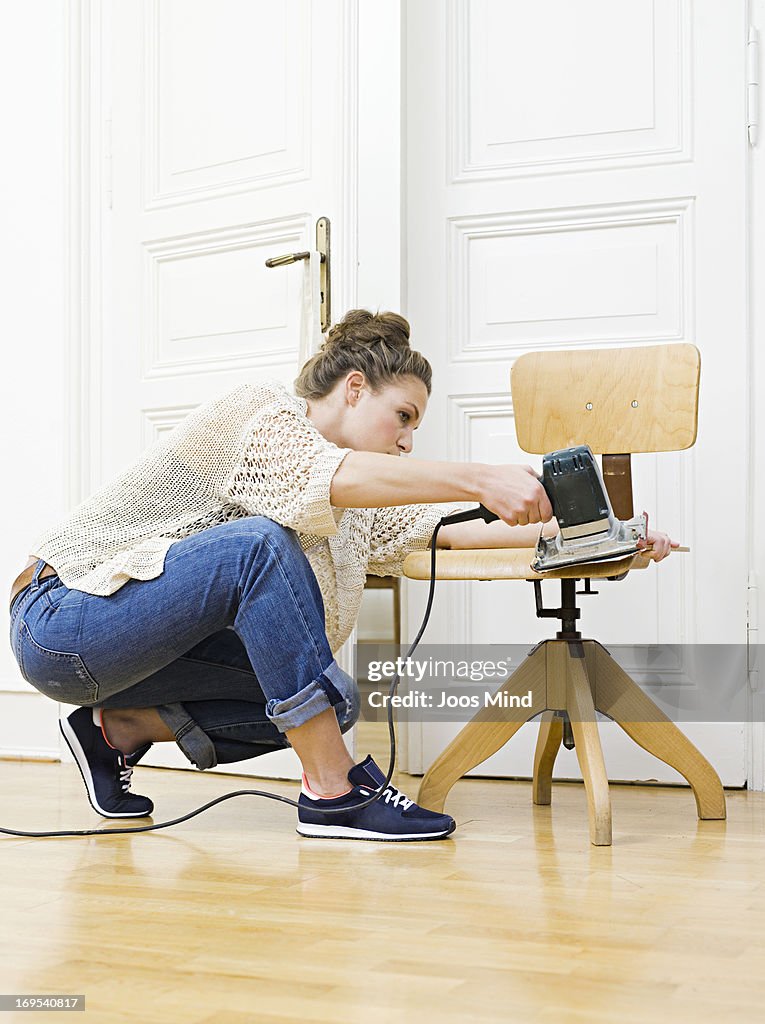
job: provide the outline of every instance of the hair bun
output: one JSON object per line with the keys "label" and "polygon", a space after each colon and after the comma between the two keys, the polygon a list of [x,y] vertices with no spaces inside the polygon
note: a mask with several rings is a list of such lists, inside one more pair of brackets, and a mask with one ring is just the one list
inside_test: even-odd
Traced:
{"label": "hair bun", "polygon": [[410,327],[408,321],[400,315],[390,312],[386,312],[374,314],[364,309],[355,309],[347,312],[343,319],[333,326],[328,333],[323,349],[330,350],[340,346],[352,348],[361,347],[370,347],[377,344],[383,344],[399,350],[409,350]]}
{"label": "hair bun", "polygon": [[373,313],[363,309],[355,309],[348,312],[339,323],[333,326],[320,350],[303,367],[295,383],[296,394],[308,399],[323,398],[350,371],[362,371],[371,390],[376,391],[402,376],[411,376],[420,379],[430,395],[432,370],[426,358],[410,348],[410,328],[406,318],[391,312]]}

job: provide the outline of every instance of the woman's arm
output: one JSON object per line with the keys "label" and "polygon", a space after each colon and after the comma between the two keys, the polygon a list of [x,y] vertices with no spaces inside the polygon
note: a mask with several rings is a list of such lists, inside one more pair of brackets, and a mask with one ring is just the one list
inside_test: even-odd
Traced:
{"label": "woman's arm", "polygon": [[331,503],[337,507],[384,507],[397,505],[479,500],[481,465],[468,463],[453,463],[418,460],[362,451],[350,451],[335,473],[331,485]]}
{"label": "woman's arm", "polygon": [[530,466],[512,465],[498,466],[475,463],[453,463],[418,460],[368,452],[350,451],[332,477],[330,497],[333,506],[341,508],[365,507],[378,508],[398,505],[458,501],[479,501],[511,526],[550,521],[553,511],[546,494],[534,470]]}
{"label": "woman's arm", "polygon": [[[477,520],[472,522],[455,524],[442,527],[438,535],[437,544],[438,548],[465,549],[490,548],[535,548],[540,534],[539,524],[524,526],[511,526],[501,521],[496,521],[489,524]],[[546,537],[553,536],[559,531],[557,521],[553,518],[542,526],[541,531]]]}

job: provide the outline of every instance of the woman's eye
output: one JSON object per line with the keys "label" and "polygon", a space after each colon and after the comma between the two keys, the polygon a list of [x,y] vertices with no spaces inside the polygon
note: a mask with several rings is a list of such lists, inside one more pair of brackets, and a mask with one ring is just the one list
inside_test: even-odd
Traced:
{"label": "woman's eye", "polygon": [[408,423],[410,419],[410,413],[403,411],[398,412],[402,422],[403,423]]}

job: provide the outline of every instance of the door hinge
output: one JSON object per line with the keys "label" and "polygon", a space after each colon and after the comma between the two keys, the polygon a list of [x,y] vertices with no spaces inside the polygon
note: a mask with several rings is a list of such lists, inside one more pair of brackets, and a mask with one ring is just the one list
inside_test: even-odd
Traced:
{"label": "door hinge", "polygon": [[748,139],[750,146],[755,147],[758,141],[759,127],[759,79],[760,75],[759,44],[759,32],[754,26],[750,26],[748,35],[747,48],[747,117]]}
{"label": "door hinge", "polygon": [[759,608],[757,577],[755,571],[750,571],[748,577],[747,600],[747,663],[749,682],[752,692],[760,692],[760,679],[758,649]]}
{"label": "door hinge", "polygon": [[104,121],[104,133],[103,142],[104,150],[103,169],[104,183],[103,181],[104,195],[107,209],[111,210],[113,202],[112,185],[112,121],[110,117]]}

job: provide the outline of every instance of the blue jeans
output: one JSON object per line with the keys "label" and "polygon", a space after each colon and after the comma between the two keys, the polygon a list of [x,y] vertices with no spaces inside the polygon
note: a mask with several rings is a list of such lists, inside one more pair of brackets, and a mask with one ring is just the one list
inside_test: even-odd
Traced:
{"label": "blue jeans", "polygon": [[262,517],[249,517],[203,530],[170,546],[162,575],[149,581],[131,579],[112,595],[98,596],[67,588],[56,575],[39,581],[43,561],[38,562],[32,583],[16,599],[11,610],[10,642],[23,677],[44,695],[63,703],[105,708],[156,708],[187,758],[201,770],[290,746],[284,734],[333,706],[343,733],[357,721],[360,707],[357,685],[335,662],[326,637],[322,597],[315,577],[294,532]]}

